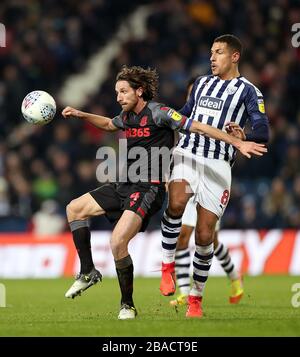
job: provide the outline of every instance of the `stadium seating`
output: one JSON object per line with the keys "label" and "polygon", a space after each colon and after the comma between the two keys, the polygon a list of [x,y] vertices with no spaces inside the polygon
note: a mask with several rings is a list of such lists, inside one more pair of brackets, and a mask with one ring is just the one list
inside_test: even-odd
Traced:
{"label": "stadium seating", "polygon": [[[147,20],[146,38],[125,42],[119,55],[112,61],[107,78],[97,93],[91,96],[82,109],[112,117],[121,110],[115,100],[114,82],[116,74],[122,64],[157,67],[160,77],[159,100],[178,109],[184,104],[186,84],[190,76],[207,73],[209,69],[210,44],[215,37],[224,33],[233,33],[239,36],[245,45],[241,71],[244,76],[256,84],[264,94],[272,132],[269,148],[269,154],[262,158],[249,160],[239,157],[233,171],[234,180],[232,196],[222,223],[222,228],[300,228],[300,110],[299,103],[300,81],[295,79],[300,77],[299,49],[290,47],[291,34],[280,29],[290,27],[290,20],[297,10],[290,4],[279,1],[242,3],[236,2],[198,2],[166,1],[151,1],[154,10]],[[116,146],[116,136],[101,133],[90,126],[74,121],[65,124],[58,113],[57,118],[48,126],[28,129],[21,117],[20,105],[25,94],[33,89],[44,89],[55,95],[59,90],[63,80],[71,74],[81,72],[89,56],[112,38],[118,26],[138,5],[151,3],[147,1],[132,0],[122,7],[122,0],[93,2],[53,1],[22,3],[3,0],[0,7],[7,33],[7,46],[0,49],[1,78],[0,83],[0,231],[8,231],[14,226],[21,230],[33,230],[31,216],[39,210],[44,199],[55,199],[59,205],[59,214],[64,215],[64,206],[73,198],[97,186],[95,172],[98,162],[95,157],[98,146],[109,145]],[[104,218],[93,220],[92,229],[110,229]],[[159,228],[159,213],[152,222],[150,229]],[[280,16],[270,16],[270,6],[280,12]],[[33,16],[33,7],[37,14]]]}

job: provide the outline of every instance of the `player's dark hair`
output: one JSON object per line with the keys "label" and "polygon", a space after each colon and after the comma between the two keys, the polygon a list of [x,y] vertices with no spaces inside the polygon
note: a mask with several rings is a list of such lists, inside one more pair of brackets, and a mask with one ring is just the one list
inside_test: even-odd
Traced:
{"label": "player's dark hair", "polygon": [[214,39],[214,43],[216,42],[220,42],[225,43],[234,51],[238,52],[240,55],[241,58],[243,48],[242,44],[239,38],[231,34],[225,34],[223,35],[218,37]]}
{"label": "player's dark hair", "polygon": [[128,82],[130,86],[134,89],[143,88],[143,92],[142,96],[145,101],[150,100],[156,96],[158,88],[158,74],[156,69],[147,68],[147,69],[137,66],[128,67],[125,64],[117,75],[116,80],[117,81],[123,80]]}

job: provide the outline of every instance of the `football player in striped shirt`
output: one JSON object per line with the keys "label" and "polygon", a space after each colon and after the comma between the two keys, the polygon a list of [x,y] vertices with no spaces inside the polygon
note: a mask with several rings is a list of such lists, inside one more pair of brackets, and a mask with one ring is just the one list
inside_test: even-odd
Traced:
{"label": "football player in striped shirt", "polygon": [[[197,203],[193,201],[193,196],[188,202],[185,208],[182,218],[182,226],[177,243],[175,257],[175,267],[176,279],[179,292],[175,299],[170,300],[170,305],[173,306],[186,305],[188,296],[190,289],[190,276],[191,254],[189,246],[190,239],[196,226],[197,218]],[[220,220],[218,220],[216,224],[214,236],[214,255],[218,260],[229,279],[231,286],[229,300],[230,304],[237,304],[243,296],[244,292],[242,277],[235,267],[228,249],[218,238],[218,233],[220,229]],[[229,123],[226,129],[229,132],[234,132],[236,136],[245,141],[245,132],[238,126],[232,127],[233,123]],[[193,77],[188,81],[187,90],[187,100],[188,100],[195,81],[198,77]]]}
{"label": "football player in striped shirt", "polygon": [[[195,229],[195,251],[193,261],[193,283],[188,298],[188,305],[186,316],[200,318],[203,313],[201,304],[203,294],[214,252],[213,242],[216,223],[222,216],[230,198],[231,175],[231,167],[234,162],[236,150],[233,146],[224,142],[210,138],[205,135],[190,132],[182,136],[173,153],[169,183],[169,202],[162,219],[162,277],[160,285],[161,293],[166,296],[173,295],[176,289],[175,278],[175,254],[177,239],[180,233],[182,217],[186,204],[192,196],[197,205],[197,223]],[[210,61],[212,74],[199,77],[195,83],[188,101],[182,109],[180,113],[194,120],[225,131],[226,124],[232,122],[244,129],[246,121],[250,120],[252,132],[246,136],[246,140],[252,140],[258,143],[268,141],[269,131],[268,121],[265,112],[262,93],[250,82],[239,73],[238,65],[242,54],[242,46],[240,40],[232,35],[224,35],[215,39],[212,45]]]}
{"label": "football player in striped shirt", "polygon": [[246,142],[224,132],[209,125],[194,121],[170,108],[151,100],[155,97],[158,85],[158,76],[156,71],[135,66],[131,67],[124,66],[118,74],[115,86],[117,101],[122,108],[121,113],[113,118],[105,117],[81,111],[68,106],[61,113],[66,118],[77,118],[88,122],[100,129],[109,132],[122,130],[126,133],[127,151],[127,159],[122,179],[117,182],[111,182],[103,185],[71,201],[66,208],[67,216],[74,242],[80,261],[80,272],[77,276],[75,281],[65,294],[65,298],[74,298],[103,279],[102,275],[94,266],[91,249],[91,237],[89,227],[89,217],[105,215],[114,226],[110,242],[117,273],[121,296],[121,304],[118,318],[122,320],[135,318],[137,314],[133,299],[133,263],[128,250],[128,244],[138,232],[146,229],[150,219],[161,207],[165,198],[164,169],[165,165],[157,154],[164,148],[169,153],[174,144],[174,131],[191,132],[205,134],[233,145],[243,154],[248,157],[252,154],[261,155],[267,150],[263,145],[252,142]]}

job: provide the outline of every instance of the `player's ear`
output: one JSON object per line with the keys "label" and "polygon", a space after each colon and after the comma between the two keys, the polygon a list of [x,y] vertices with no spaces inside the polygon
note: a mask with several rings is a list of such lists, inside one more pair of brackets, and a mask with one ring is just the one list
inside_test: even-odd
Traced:
{"label": "player's ear", "polygon": [[238,63],[240,58],[240,53],[238,52],[234,52],[232,55],[232,62],[234,63]]}
{"label": "player's ear", "polygon": [[137,89],[137,93],[138,97],[142,97],[143,93],[143,89],[144,88],[140,87]]}

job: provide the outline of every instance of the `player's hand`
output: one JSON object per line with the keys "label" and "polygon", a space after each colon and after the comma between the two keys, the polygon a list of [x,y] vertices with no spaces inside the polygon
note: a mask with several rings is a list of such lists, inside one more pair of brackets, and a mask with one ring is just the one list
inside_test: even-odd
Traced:
{"label": "player's hand", "polygon": [[226,124],[225,125],[225,129],[228,134],[240,139],[241,140],[246,140],[246,136],[243,129],[236,123],[234,122],[230,122]]}
{"label": "player's hand", "polygon": [[253,154],[257,156],[261,156],[267,152],[269,152],[268,151],[264,144],[258,144],[254,142],[248,141],[239,141],[241,142],[234,146],[245,156],[248,158],[251,158],[251,155],[249,154]]}
{"label": "player's hand", "polygon": [[70,118],[81,118],[82,116],[82,112],[76,109],[69,106],[65,107],[62,112],[63,117],[67,119]]}

